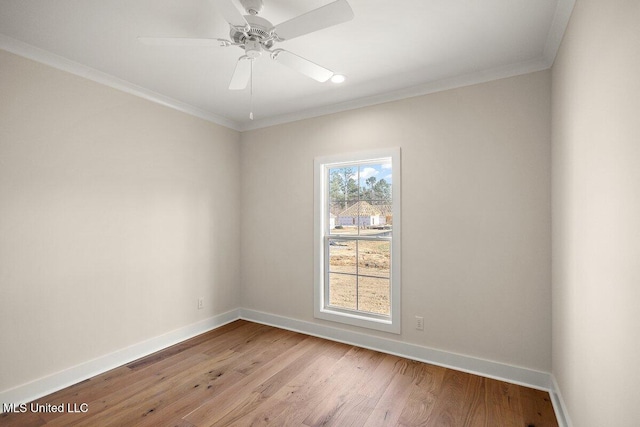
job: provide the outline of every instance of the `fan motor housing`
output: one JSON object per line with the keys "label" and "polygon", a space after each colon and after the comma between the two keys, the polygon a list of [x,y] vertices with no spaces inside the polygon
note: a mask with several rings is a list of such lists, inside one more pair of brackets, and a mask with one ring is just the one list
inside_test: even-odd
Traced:
{"label": "fan motor housing", "polygon": [[275,40],[269,40],[273,33],[273,25],[267,20],[261,17],[254,15],[245,15],[244,17],[250,25],[249,32],[245,33],[233,27],[230,29],[230,37],[235,43],[244,44],[249,40],[255,40],[260,42],[265,48],[271,48]]}

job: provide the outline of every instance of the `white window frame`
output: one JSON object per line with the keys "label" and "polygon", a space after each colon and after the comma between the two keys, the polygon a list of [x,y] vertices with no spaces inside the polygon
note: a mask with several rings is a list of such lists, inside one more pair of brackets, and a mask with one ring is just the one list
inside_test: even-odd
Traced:
{"label": "white window frame", "polygon": [[[400,209],[401,203],[401,150],[397,147],[319,157],[314,158],[314,317],[322,319],[397,334],[401,332],[401,215]],[[392,169],[392,204],[393,226],[391,246],[390,293],[390,316],[384,316],[347,310],[342,310],[329,306],[327,299],[328,273],[328,240],[329,232],[328,215],[329,205],[328,200],[329,169],[339,167],[380,162],[378,161],[391,159]]]}

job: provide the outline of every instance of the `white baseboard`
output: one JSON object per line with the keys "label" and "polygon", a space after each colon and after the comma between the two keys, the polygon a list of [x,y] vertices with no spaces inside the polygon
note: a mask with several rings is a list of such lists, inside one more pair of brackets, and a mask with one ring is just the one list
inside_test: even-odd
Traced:
{"label": "white baseboard", "polygon": [[562,396],[559,386],[555,377],[552,373],[551,375],[553,388],[550,392],[550,394],[555,413],[560,427],[572,427],[573,425],[569,417],[566,405]]}
{"label": "white baseboard", "polygon": [[503,381],[546,391],[551,391],[553,385],[549,373],[541,372],[490,361],[452,353],[395,340],[332,327],[315,323],[303,321],[257,311],[245,309],[240,309],[240,317],[247,320],[272,326],[362,347],[419,361]]}
{"label": "white baseboard", "polygon": [[19,386],[0,392],[0,403],[13,403],[17,404],[30,402],[59,390],[110,370],[178,343],[236,320],[239,318],[239,309],[235,309],[228,312],[220,314],[150,339],[83,363]]}

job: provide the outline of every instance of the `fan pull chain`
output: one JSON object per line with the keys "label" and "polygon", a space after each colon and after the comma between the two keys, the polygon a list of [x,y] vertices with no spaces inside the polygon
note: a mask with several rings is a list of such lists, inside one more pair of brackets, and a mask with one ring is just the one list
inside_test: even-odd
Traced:
{"label": "fan pull chain", "polygon": [[252,58],[249,60],[251,61],[250,82],[250,111],[249,116],[250,120],[254,120],[253,113],[253,71],[254,59]]}

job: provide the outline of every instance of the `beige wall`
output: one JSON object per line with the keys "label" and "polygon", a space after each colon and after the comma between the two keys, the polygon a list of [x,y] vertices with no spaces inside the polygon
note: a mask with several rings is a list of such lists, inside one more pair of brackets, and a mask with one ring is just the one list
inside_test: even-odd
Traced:
{"label": "beige wall", "polygon": [[[60,71],[0,50],[0,323],[3,332],[0,347],[0,391],[7,389],[140,342],[239,306],[239,133]],[[197,297],[205,296],[205,309],[197,310]]]}
{"label": "beige wall", "polygon": [[[243,133],[242,138],[242,307],[313,322],[313,157],[380,147],[402,147],[403,220],[402,301],[403,333],[388,337],[453,352],[547,372],[551,369],[551,313],[550,262],[551,253],[550,168],[550,73],[546,71]],[[425,330],[421,332],[412,329],[414,315],[425,316]]]}
{"label": "beige wall", "polygon": [[640,27],[640,3],[636,0],[616,0],[610,1],[578,0],[553,69],[553,340],[553,372],[575,427],[619,426],[638,426],[640,417],[638,385],[640,381]]}

